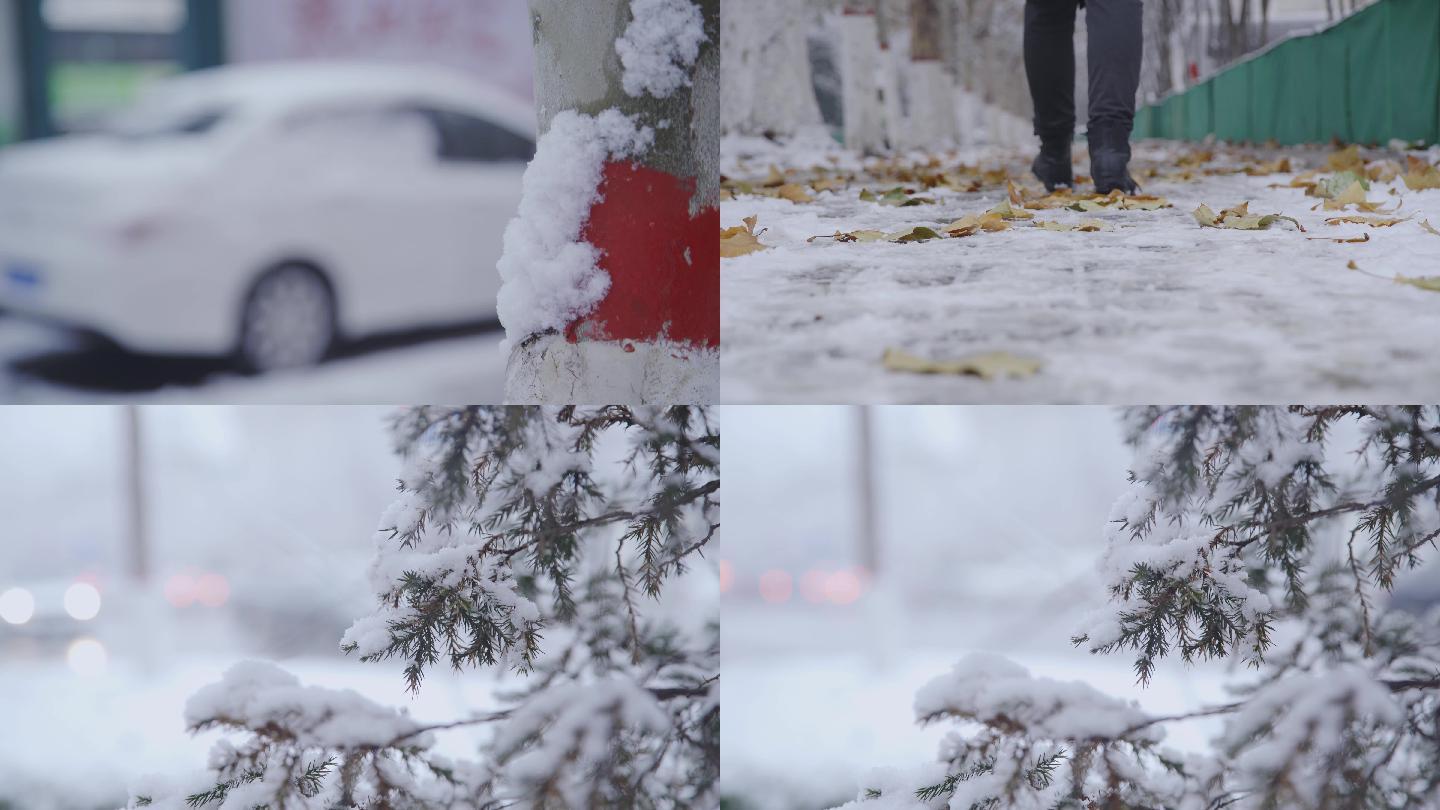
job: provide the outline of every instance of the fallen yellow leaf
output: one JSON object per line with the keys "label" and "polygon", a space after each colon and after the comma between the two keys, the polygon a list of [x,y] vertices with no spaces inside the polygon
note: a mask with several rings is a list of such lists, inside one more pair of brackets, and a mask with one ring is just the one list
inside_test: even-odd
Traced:
{"label": "fallen yellow leaf", "polygon": [[721,230],[720,237],[720,249],[722,258],[733,258],[770,248],[760,242],[754,230],[758,217],[752,216],[742,219],[743,225]]}
{"label": "fallen yellow leaf", "polygon": [[1342,210],[1348,205],[1353,205],[1361,206],[1367,202],[1365,189],[1358,179],[1351,183],[1341,192],[1330,199],[1325,200],[1323,206],[1325,210]]}
{"label": "fallen yellow leaf", "polygon": [[[1010,227],[1001,214],[992,210],[981,214],[970,214],[940,228],[944,231],[953,235],[969,235],[976,229],[982,229],[986,231],[1002,231]],[[956,234],[953,232],[967,230],[971,233]]]}
{"label": "fallen yellow leaf", "polygon": [[1372,227],[1390,227],[1407,221],[1411,218],[1391,218],[1369,217],[1353,215],[1329,218],[1325,220],[1328,225],[1351,224],[1360,224]]}
{"label": "fallen yellow leaf", "polygon": [[1035,221],[1035,226],[1046,230],[1060,232],[1096,232],[1104,229],[1104,223],[1097,219],[1088,219],[1072,224],[1068,224],[1052,221]]}
{"label": "fallen yellow leaf", "polygon": [[1398,283],[1404,284],[1428,291],[1440,292],[1440,276],[1422,277],[1409,277],[1398,275],[1394,279]]}
{"label": "fallen yellow leaf", "polygon": [[1440,169],[1414,156],[1407,156],[1408,170],[1403,177],[1406,186],[1415,191],[1426,189],[1440,188]]}
{"label": "fallen yellow leaf", "polygon": [[1333,171],[1356,170],[1361,169],[1364,165],[1364,161],[1360,154],[1358,145],[1352,145],[1344,149],[1333,153],[1327,158],[1327,167]]}
{"label": "fallen yellow leaf", "polygon": [[1034,217],[1032,213],[1021,208],[1019,209],[1012,207],[1010,199],[1003,200],[987,212],[999,215],[1003,220],[1028,220]]}
{"label": "fallen yellow leaf", "polygon": [[1273,224],[1280,221],[1289,221],[1300,231],[1305,232],[1303,225],[1294,218],[1278,214],[1252,215],[1248,210],[1248,201],[1231,208],[1223,209],[1218,215],[1206,205],[1199,206],[1192,214],[1200,227],[1210,227],[1243,230],[1260,230],[1267,229]]}
{"label": "fallen yellow leaf", "polygon": [[952,361],[935,361],[922,358],[894,348],[887,348],[882,359],[883,364],[888,370],[924,374],[936,374],[977,376],[985,380],[991,380],[1001,376],[1023,378],[1034,376],[1044,365],[1040,360],[1012,355],[1005,352],[993,352],[973,355]]}
{"label": "fallen yellow leaf", "polygon": [[833,239],[838,242],[844,243],[881,241],[887,237],[883,231],[873,230],[859,230],[851,232],[837,232],[832,235],[820,235],[807,238],[807,243],[811,243],[819,239]]}
{"label": "fallen yellow leaf", "polygon": [[1434,235],[1440,236],[1440,231],[1430,224],[1428,220],[1422,220],[1421,225],[1422,229]]}
{"label": "fallen yellow leaf", "polygon": [[793,183],[785,183],[778,187],[777,191],[777,195],[781,198],[797,203],[806,203],[811,202],[815,199],[801,186]]}

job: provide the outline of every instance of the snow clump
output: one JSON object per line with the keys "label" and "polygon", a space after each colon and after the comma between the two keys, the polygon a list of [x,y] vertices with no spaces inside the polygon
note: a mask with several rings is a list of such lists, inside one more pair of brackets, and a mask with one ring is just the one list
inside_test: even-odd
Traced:
{"label": "snow clump", "polygon": [[624,68],[623,85],[627,95],[638,97],[648,93],[658,98],[665,98],[689,83],[688,70],[698,58],[701,45],[707,40],[701,10],[690,0],[631,0],[632,21],[615,46]]}
{"label": "snow clump", "polygon": [[538,144],[536,156],[525,172],[520,210],[505,230],[503,255],[497,266],[503,282],[497,301],[498,314],[510,341],[522,340],[536,333],[563,330],[567,324],[593,310],[609,289],[610,277],[598,266],[599,250],[580,238],[594,203],[598,200],[603,168],[609,159],[631,157],[649,148],[654,138],[652,128],[638,126],[632,118],[612,109],[593,117],[570,110],[557,114]]}

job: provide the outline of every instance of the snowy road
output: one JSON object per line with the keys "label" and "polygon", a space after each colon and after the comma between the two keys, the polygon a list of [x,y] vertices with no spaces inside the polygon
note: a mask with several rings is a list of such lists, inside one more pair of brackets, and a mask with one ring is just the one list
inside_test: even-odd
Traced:
{"label": "snowy road", "polygon": [[218,360],[182,358],[139,357],[95,346],[69,334],[0,314],[0,401],[14,403],[106,402],[136,399],[193,403],[294,404],[401,403],[428,402],[499,403],[504,397],[505,356],[498,347],[504,333],[484,325],[371,339],[349,347],[316,369],[254,377],[242,377]]}
{"label": "snowy road", "polygon": [[[1049,232],[1020,221],[1008,230],[919,243],[806,241],[808,237],[868,229],[892,232],[921,225],[933,228],[988,209],[1006,198],[1003,178],[972,193],[942,188],[919,192],[935,203],[897,208],[859,199],[865,175],[830,191],[806,189],[810,203],[739,193],[722,204],[722,229],[757,215],[760,241],[772,249],[722,261],[723,399],[728,402],[1290,402],[1303,400],[1432,401],[1440,396],[1440,293],[1392,282],[1393,276],[1433,276],[1440,272],[1440,237],[1421,228],[1424,218],[1440,227],[1440,189],[1412,192],[1399,180],[1373,183],[1366,197],[1413,219],[1390,227],[1325,224],[1324,219],[1359,212],[1310,210],[1321,201],[1286,185],[1304,169],[1324,169],[1329,150],[1217,151],[1213,160],[1190,166],[1187,179],[1177,179],[1176,158],[1191,150],[1171,144],[1146,144],[1137,149],[1136,167],[1146,193],[1165,197],[1174,207],[1151,211],[1036,211],[1037,219],[1072,224],[1088,218],[1104,222],[1100,232]],[[764,181],[772,164],[803,178],[817,164],[837,175],[862,168],[855,155],[809,140],[785,147],[754,138],[727,140],[722,151],[726,177]],[[1039,360],[1044,367],[1028,380],[925,375],[885,370],[880,360],[888,347],[942,362],[994,350]],[[1307,234],[1282,224],[1265,231],[1202,229],[1190,213],[1203,203],[1217,211],[1248,200],[1252,213],[1281,213],[1299,219]],[[1037,191],[1022,152],[991,149],[950,158],[1008,172]],[[1289,155],[1294,171],[1256,176],[1215,172]],[[1372,167],[1403,155],[1366,149]],[[1365,237],[1364,245],[1312,237]],[[872,193],[889,187],[868,179]]]}

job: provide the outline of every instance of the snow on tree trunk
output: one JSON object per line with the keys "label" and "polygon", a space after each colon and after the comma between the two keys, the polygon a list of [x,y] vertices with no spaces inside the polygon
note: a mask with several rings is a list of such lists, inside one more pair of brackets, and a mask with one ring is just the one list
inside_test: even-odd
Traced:
{"label": "snow on tree trunk", "polygon": [[944,49],[942,38],[945,34],[941,21],[940,0],[910,0],[910,62],[908,75],[910,110],[908,125],[905,129],[907,146],[932,150],[953,144],[956,115],[954,87],[943,60]]}
{"label": "snow on tree trunk", "polygon": [[880,56],[875,5],[873,0],[845,3],[839,23],[842,47],[842,80],[843,92],[844,140],[847,147],[862,152],[878,152],[884,149],[884,114],[881,105],[877,80]]}
{"label": "snow on tree trunk", "polygon": [[719,289],[718,268],[719,0],[530,0],[536,57],[536,95],[541,136],[534,162],[527,171],[521,210],[506,232],[498,310],[508,337],[507,401],[518,403],[614,403],[711,401],[718,398]]}
{"label": "snow on tree trunk", "polygon": [[722,124],[725,132],[793,134],[800,128],[821,124],[821,116],[813,86],[807,40],[811,19],[809,6],[798,3],[777,3],[772,0],[721,0],[722,25],[721,60],[725,79],[721,87]]}

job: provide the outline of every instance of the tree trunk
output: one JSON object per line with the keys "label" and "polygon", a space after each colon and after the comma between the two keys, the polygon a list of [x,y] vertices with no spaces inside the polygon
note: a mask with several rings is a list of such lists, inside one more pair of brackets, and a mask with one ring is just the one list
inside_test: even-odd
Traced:
{"label": "tree trunk", "polygon": [[838,25],[841,33],[841,70],[844,128],[844,141],[847,147],[865,153],[877,153],[884,148],[884,121],[879,88],[876,80],[880,56],[879,50],[875,0],[851,0],[844,4]]}
{"label": "tree trunk", "polygon": [[900,148],[905,138],[906,117],[902,99],[902,79],[901,58],[893,47],[894,32],[898,30],[901,14],[894,4],[905,0],[879,0],[877,17],[877,37],[879,48],[880,97],[884,116],[884,128],[886,144],[890,150]]}
{"label": "tree trunk", "polygon": [[689,83],[663,98],[626,93],[616,43],[632,20],[630,0],[530,0],[536,57],[535,92],[542,140],[558,113],[569,110],[592,116],[614,109],[655,130],[653,146],[634,158],[608,161],[582,237],[600,252],[599,268],[609,275],[610,287],[596,307],[558,333],[533,335],[512,345],[507,380],[507,400],[514,403],[576,403],[699,402],[718,400],[719,286],[718,244],[720,0],[697,0],[707,38],[688,74]]}
{"label": "tree trunk", "polygon": [[956,117],[954,88],[945,69],[942,39],[944,28],[941,21],[940,0],[910,0],[910,63],[909,67],[910,109],[908,119],[906,146],[933,150],[953,143],[955,139]]}
{"label": "tree trunk", "polygon": [[146,498],[146,471],[141,413],[137,405],[122,406],[123,459],[121,472],[126,506],[126,570],[131,580],[137,585],[145,584],[150,575],[150,569]]}
{"label": "tree trunk", "polygon": [[722,124],[726,132],[792,134],[801,127],[817,125],[822,121],[814,92],[807,39],[810,17],[808,6],[792,3],[776,3],[771,0],[721,0],[722,35],[721,40],[723,81],[721,85]]}

